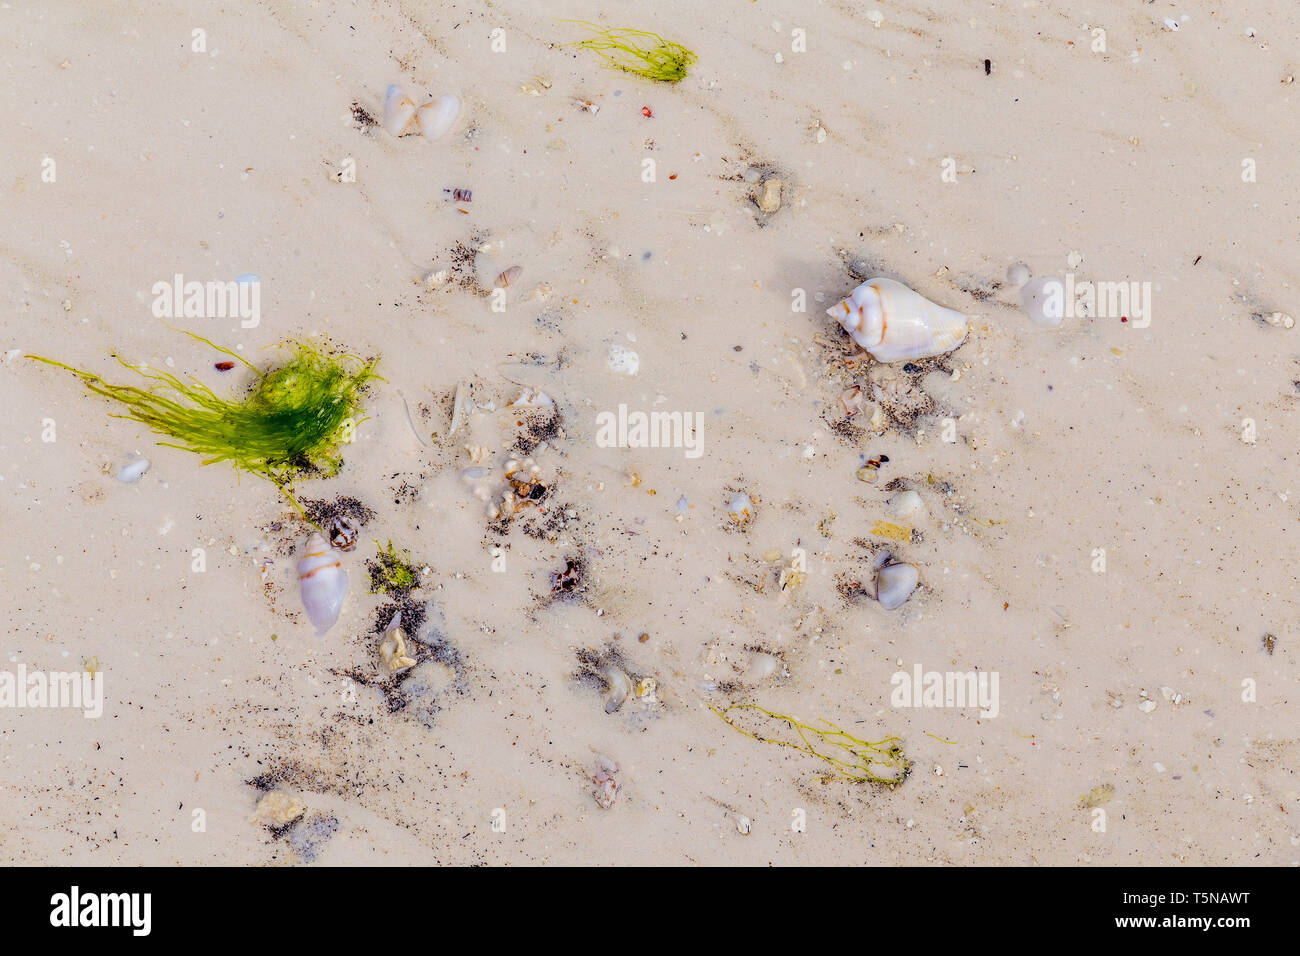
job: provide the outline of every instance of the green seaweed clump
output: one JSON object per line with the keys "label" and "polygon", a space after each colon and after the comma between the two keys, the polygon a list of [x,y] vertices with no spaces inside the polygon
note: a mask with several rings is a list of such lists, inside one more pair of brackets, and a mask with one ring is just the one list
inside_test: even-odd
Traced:
{"label": "green seaweed clump", "polygon": [[679,43],[668,41],[654,33],[631,29],[608,29],[583,21],[572,21],[590,30],[596,35],[575,44],[581,47],[596,52],[612,66],[653,81],[677,84],[686,77],[689,67],[697,58],[693,52]]}
{"label": "green seaweed clump", "polygon": [[[876,743],[858,739],[828,721],[821,721],[828,729],[815,727],[790,716],[775,713],[753,704],[737,704],[714,712],[733,729],[755,740],[793,748],[828,763],[836,773],[856,782],[867,782],[891,789],[901,785],[910,771],[911,763],[904,755],[896,737],[888,737]],[[740,726],[726,715],[735,710],[755,711],[772,720],[782,722],[800,738],[797,742],[776,736],[765,736]]]}
{"label": "green seaweed clump", "polygon": [[330,357],[301,342],[285,342],[296,350],[288,363],[262,372],[235,352],[189,332],[185,333],[243,364],[258,376],[243,398],[223,398],[196,380],[188,383],[166,372],[132,366],[116,355],[120,363],[146,380],[144,386],[111,384],[98,375],[39,355],[26,357],[74,372],[90,391],[123,405],[124,413],[112,416],[134,420],[176,441],[157,443],[202,455],[204,465],[223,461],[275,484],[298,507],[288,488],[298,475],[335,475],[342,464],[340,446],[350,441],[358,420],[363,388],[375,376],[376,359],[363,361],[353,356]]}
{"label": "green seaweed clump", "polygon": [[378,553],[377,561],[370,561],[367,565],[371,580],[371,593],[404,593],[410,591],[416,585],[416,573],[408,551],[397,551],[390,538],[386,549],[375,540]]}

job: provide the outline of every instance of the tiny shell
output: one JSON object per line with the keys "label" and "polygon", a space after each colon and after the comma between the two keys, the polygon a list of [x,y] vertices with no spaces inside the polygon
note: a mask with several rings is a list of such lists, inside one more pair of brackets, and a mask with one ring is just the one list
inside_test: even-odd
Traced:
{"label": "tiny shell", "polygon": [[355,549],[357,538],[357,528],[347,519],[341,516],[335,516],[326,527],[331,546],[345,552],[350,552]]}
{"label": "tiny shell", "polygon": [[514,265],[500,273],[495,280],[495,288],[504,288],[509,287],[512,283],[517,281],[522,274],[523,270],[520,265]]}
{"label": "tiny shell", "polygon": [[304,554],[298,565],[302,603],[319,636],[323,635],[337,622],[348,587],[347,573],[342,569],[341,563],[331,552],[328,544],[320,534],[314,533],[308,539],[304,547]]}
{"label": "tiny shell", "polygon": [[400,137],[416,131],[417,124],[416,117],[417,111],[414,103],[406,93],[398,86],[394,84],[387,87],[382,124],[387,132],[394,136]]}
{"label": "tiny shell", "polygon": [[897,517],[906,517],[920,512],[923,507],[923,502],[918,492],[914,490],[899,491],[888,499],[887,506],[891,514]]}
{"label": "tiny shell", "polygon": [[420,129],[427,139],[436,140],[446,134],[453,126],[461,110],[461,102],[458,96],[451,93],[437,98],[419,109],[418,113]]}
{"label": "tiny shell", "polygon": [[877,276],[861,284],[848,297],[827,311],[850,335],[854,342],[882,362],[908,361],[935,356],[955,349],[965,340],[968,326],[967,315],[937,304],[897,281]]}
{"label": "tiny shell", "polygon": [[1064,283],[1058,278],[1051,275],[1030,280],[1020,289],[1020,298],[1023,309],[1034,324],[1044,328],[1055,328],[1061,326],[1064,315]]}
{"label": "tiny shell", "polygon": [[877,598],[882,607],[888,610],[896,609],[906,602],[917,586],[919,578],[918,569],[914,565],[902,563],[884,566],[877,572]]}
{"label": "tiny shell", "polygon": [[728,516],[739,525],[744,525],[752,519],[755,509],[752,501],[748,495],[743,493],[738,493],[731,498],[728,505]]}
{"label": "tiny shell", "polygon": [[150,466],[150,462],[147,458],[139,457],[130,461],[117,472],[116,477],[118,481],[125,483],[133,483],[137,481],[146,473]]}
{"label": "tiny shell", "polygon": [[619,769],[617,764],[611,759],[603,755],[597,755],[595,763],[595,770],[592,776],[592,781],[596,785],[593,794],[598,805],[603,809],[607,809],[613,804],[621,786],[614,778]]}

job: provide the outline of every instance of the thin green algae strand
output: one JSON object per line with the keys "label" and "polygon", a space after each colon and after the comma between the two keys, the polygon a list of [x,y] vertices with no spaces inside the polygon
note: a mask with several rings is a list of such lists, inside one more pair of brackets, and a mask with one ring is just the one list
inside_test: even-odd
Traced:
{"label": "thin green algae strand", "polygon": [[607,29],[585,21],[571,21],[593,32],[594,36],[577,42],[577,46],[596,52],[615,68],[658,82],[677,83],[685,78],[689,67],[698,59],[693,52],[681,44],[669,41],[655,33],[632,29]]}
{"label": "thin green algae strand", "polygon": [[[826,720],[820,721],[825,727],[815,727],[789,715],[779,714],[754,704],[735,704],[720,710],[710,708],[729,726],[753,740],[792,748],[824,761],[838,774],[856,782],[867,782],[891,789],[901,785],[908,774],[911,765],[894,736],[874,742],[859,739]],[[733,711],[752,711],[774,721],[786,724],[783,730],[786,734],[799,737],[797,741],[746,729],[727,716]]]}
{"label": "thin green algae strand", "polygon": [[144,385],[112,384],[95,373],[35,354],[27,357],[77,374],[89,391],[118,403],[125,411],[112,417],[130,419],[176,441],[161,441],[157,444],[182,449],[202,456],[204,465],[224,462],[274,483],[301,512],[288,487],[296,477],[313,474],[334,475],[342,465],[340,450],[358,424],[363,388],[374,377],[377,358],[365,361],[353,356],[330,357],[299,341],[280,343],[293,349],[292,357],[281,366],[261,371],[232,350],[220,346],[190,332],[184,333],[241,363],[258,376],[244,398],[223,398],[197,380],[186,382],[167,372],[133,366],[115,355],[121,364],[144,379]]}

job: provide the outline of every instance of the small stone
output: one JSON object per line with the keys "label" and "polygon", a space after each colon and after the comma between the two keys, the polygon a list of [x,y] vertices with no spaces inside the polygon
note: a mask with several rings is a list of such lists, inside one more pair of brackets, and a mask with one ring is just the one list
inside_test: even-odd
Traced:
{"label": "small stone", "polygon": [[760,189],[755,197],[755,202],[761,212],[768,214],[774,213],[781,207],[783,182],[779,179],[769,178],[763,182]]}
{"label": "small stone", "polygon": [[1156,705],[1155,701],[1149,700],[1145,700],[1138,704],[1138,708],[1141,712],[1149,714],[1156,709]]}

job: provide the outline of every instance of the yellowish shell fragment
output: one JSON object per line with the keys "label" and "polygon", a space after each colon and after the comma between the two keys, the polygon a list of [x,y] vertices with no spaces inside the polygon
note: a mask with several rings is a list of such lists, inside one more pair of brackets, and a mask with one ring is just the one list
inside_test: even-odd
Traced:
{"label": "yellowish shell fragment", "polygon": [[911,540],[912,529],[884,521],[877,521],[870,531],[872,535],[884,537],[901,542],[907,542]]}

